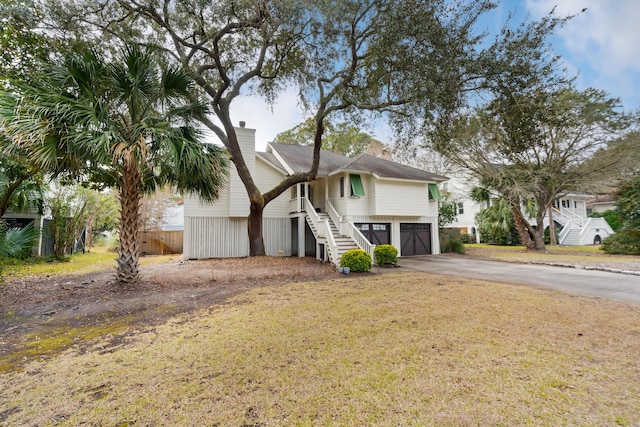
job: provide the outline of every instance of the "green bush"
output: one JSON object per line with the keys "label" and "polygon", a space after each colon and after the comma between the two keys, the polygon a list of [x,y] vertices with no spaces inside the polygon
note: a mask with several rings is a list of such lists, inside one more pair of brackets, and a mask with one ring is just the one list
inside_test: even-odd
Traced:
{"label": "green bush", "polygon": [[602,249],[609,254],[617,254],[640,255],[640,229],[636,228],[630,228],[628,229],[623,229],[610,236],[605,238],[602,243]]}
{"label": "green bush", "polygon": [[372,266],[372,262],[371,257],[369,253],[361,249],[354,249],[348,251],[344,253],[340,261],[340,267],[347,267],[353,272],[364,272],[370,270]]}
{"label": "green bush", "polygon": [[465,248],[464,243],[460,240],[455,238],[451,238],[442,245],[441,250],[442,253],[448,253],[452,252],[461,254],[465,254]]}
{"label": "green bush", "polygon": [[377,245],[374,250],[374,255],[377,265],[392,264],[397,263],[398,259],[398,250],[393,245],[387,244],[383,244],[381,245]]}

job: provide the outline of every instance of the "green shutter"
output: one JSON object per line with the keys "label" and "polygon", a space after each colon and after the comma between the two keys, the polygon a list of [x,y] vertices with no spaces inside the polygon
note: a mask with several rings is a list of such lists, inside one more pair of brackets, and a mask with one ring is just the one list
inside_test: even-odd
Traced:
{"label": "green shutter", "polygon": [[357,196],[362,197],[365,195],[363,185],[362,183],[361,176],[357,174],[350,174],[351,194],[353,196]]}
{"label": "green shutter", "polygon": [[431,197],[436,200],[440,200],[441,198],[441,196],[438,188],[436,184],[429,183],[428,186]]}

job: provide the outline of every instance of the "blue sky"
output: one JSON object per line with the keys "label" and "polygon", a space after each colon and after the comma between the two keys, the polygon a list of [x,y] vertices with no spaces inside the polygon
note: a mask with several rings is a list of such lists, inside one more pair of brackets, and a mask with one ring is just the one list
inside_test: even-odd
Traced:
{"label": "blue sky", "polygon": [[[577,88],[582,89],[593,87],[605,90],[613,97],[619,97],[625,110],[630,112],[640,109],[640,0],[502,0],[500,6],[487,17],[487,25],[496,30],[500,28],[511,10],[517,10],[517,17],[513,22],[517,24],[527,17],[537,19],[549,13],[556,5],[556,13],[561,16],[579,12],[584,8],[588,9],[572,20],[552,38],[553,50],[560,55],[570,75],[577,75]],[[234,121],[246,120],[247,126],[256,130],[257,149],[261,150],[279,133],[298,124],[303,118],[294,91],[283,92],[273,109],[255,97],[242,97],[236,100],[232,112]],[[389,143],[390,135],[387,129],[380,128],[368,131],[383,141]]]}

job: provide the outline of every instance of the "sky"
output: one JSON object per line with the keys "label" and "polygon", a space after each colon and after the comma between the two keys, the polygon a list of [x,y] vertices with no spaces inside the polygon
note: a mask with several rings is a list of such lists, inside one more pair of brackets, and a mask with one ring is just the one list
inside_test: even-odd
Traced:
{"label": "sky", "polygon": [[[612,97],[620,98],[625,111],[631,112],[640,109],[640,1],[636,0],[502,0],[500,6],[487,17],[488,31],[500,29],[511,10],[518,11],[514,23],[520,23],[524,18],[537,19],[546,15],[556,6],[556,13],[560,16],[577,13],[586,8],[586,12],[580,13],[563,28],[558,31],[551,40],[555,53],[560,55],[570,75],[577,75],[577,89],[592,87],[604,90]],[[245,121],[248,128],[256,129],[256,147],[260,152],[279,133],[293,127],[304,119],[302,110],[298,105],[294,89],[283,92],[275,105],[270,106],[259,98],[246,96],[236,99],[232,108],[232,117],[235,122]],[[392,135],[388,128],[378,125],[374,130],[366,130],[385,143],[392,143]]]}

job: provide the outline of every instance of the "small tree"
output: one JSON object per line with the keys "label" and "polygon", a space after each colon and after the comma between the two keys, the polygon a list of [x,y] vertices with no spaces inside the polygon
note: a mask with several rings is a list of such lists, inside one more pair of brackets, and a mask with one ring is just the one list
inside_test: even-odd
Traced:
{"label": "small tree", "polygon": [[515,224],[513,212],[511,208],[503,198],[499,198],[489,207],[481,211],[477,214],[476,219],[478,226],[478,231],[483,241],[491,243],[504,244],[513,244],[518,240],[515,231]]}
{"label": "small tree", "polygon": [[0,124],[18,145],[27,150],[31,159],[47,170],[57,171],[64,170],[77,175],[88,174],[94,181],[117,188],[120,207],[119,240],[116,280],[123,285],[135,283],[139,278],[139,257],[140,199],[144,193],[152,192],[157,186],[172,185],[182,191],[197,192],[205,201],[215,200],[226,179],[226,159],[220,148],[200,143],[200,134],[192,124],[195,117],[204,115],[207,109],[193,97],[192,80],[182,70],[161,66],[151,50],[134,47],[122,50],[113,61],[99,57],[95,51],[83,49],[67,53],[61,64],[47,64],[47,73],[29,84],[17,82],[15,88],[0,94]]}
{"label": "small tree", "polygon": [[637,174],[634,178],[623,184],[618,188],[616,205],[623,223],[623,228],[640,228],[640,174]]}
{"label": "small tree", "polygon": [[439,228],[444,228],[456,221],[457,217],[457,209],[458,205],[457,201],[452,199],[450,194],[448,192],[442,191],[442,198],[439,202],[438,211],[438,224]]}
{"label": "small tree", "polygon": [[603,244],[603,248],[607,253],[616,254],[631,254],[636,255],[640,254],[640,174],[637,174],[634,178],[620,186],[617,195],[616,206],[622,220],[623,227],[614,234],[604,239]]}
{"label": "small tree", "polygon": [[81,196],[79,188],[75,186],[57,186],[50,194],[47,198],[46,204],[51,214],[51,220],[49,223],[49,232],[53,241],[54,251],[54,256],[57,260],[61,260],[68,256],[73,254],[75,246],[85,228],[85,222],[87,214],[87,203]]}

